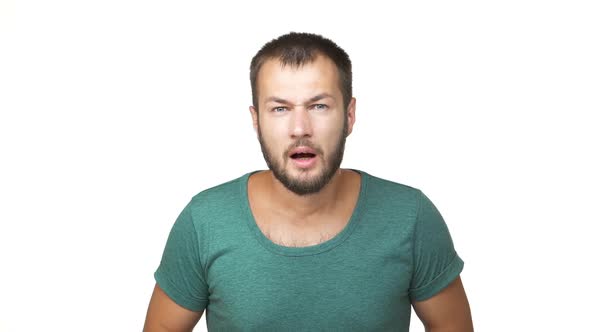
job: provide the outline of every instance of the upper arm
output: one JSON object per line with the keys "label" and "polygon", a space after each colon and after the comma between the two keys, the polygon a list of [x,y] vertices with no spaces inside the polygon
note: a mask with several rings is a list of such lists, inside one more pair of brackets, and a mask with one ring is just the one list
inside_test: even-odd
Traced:
{"label": "upper arm", "polygon": [[206,280],[206,272],[203,266],[201,258],[203,254],[203,232],[197,232],[190,203],[182,211],[171,229],[160,263],[154,274],[156,282],[148,310],[145,326],[147,331],[192,331],[208,304],[208,286]]}
{"label": "upper arm", "polygon": [[143,332],[152,332],[161,331],[172,332],[191,331],[195,326],[201,317],[204,311],[191,311],[177,304],[171,299],[166,294],[156,283],[149,305]]}
{"label": "upper arm", "polygon": [[423,323],[427,331],[448,331],[469,332],[473,331],[473,326],[469,304],[460,277],[457,277],[451,284],[435,295],[423,301],[411,301],[417,315]]}

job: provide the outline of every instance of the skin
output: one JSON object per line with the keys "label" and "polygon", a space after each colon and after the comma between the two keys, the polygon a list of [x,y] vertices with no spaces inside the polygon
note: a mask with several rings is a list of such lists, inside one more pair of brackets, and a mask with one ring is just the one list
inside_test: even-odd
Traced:
{"label": "skin", "polygon": [[195,312],[182,307],[177,304],[167,296],[165,292],[156,284],[149,304],[143,331],[146,332],[179,332],[192,331],[200,319],[204,311]]}
{"label": "skin", "polygon": [[413,301],[412,304],[415,312],[424,325],[425,331],[432,332],[473,332],[474,328],[473,326],[470,308],[468,301],[460,276],[440,292],[432,297],[424,301]]}
{"label": "skin", "polygon": [[[337,222],[352,213],[352,209],[336,209],[336,202],[346,202],[346,206],[353,206],[358,196],[360,176],[354,172],[338,168],[319,190],[309,193],[289,190],[283,183],[286,179],[304,187],[329,174],[330,165],[342,142],[342,135],[349,136],[354,126],[356,101],[354,97],[345,108],[339,87],[337,67],[326,57],[318,56],[314,61],[298,68],[284,67],[276,60],[269,60],[260,69],[258,81],[259,109],[250,106],[253,126],[263,149],[274,164],[272,168],[282,171],[285,178],[279,180],[272,171],[258,172],[249,178],[249,197],[261,197],[258,211],[263,211],[256,219],[264,220],[271,216],[282,224],[273,224],[272,231],[282,230],[284,235],[295,234],[301,239],[306,239],[309,234],[335,234],[346,225]],[[448,287],[427,300],[412,302],[415,312],[423,323],[426,331],[437,332],[468,332],[473,330],[470,308],[460,277],[457,277]],[[204,312],[194,312],[177,305],[156,284],[149,304],[144,331],[192,331]],[[312,169],[301,170],[291,161],[286,153],[296,142],[302,142],[315,148],[320,152],[318,161]],[[261,230],[269,226],[261,223]],[[310,239],[308,245],[315,243]],[[266,228],[270,234],[271,228]]]}
{"label": "skin", "polygon": [[[329,172],[330,161],[338,151],[342,135],[348,136],[352,131],[355,121],[355,109],[356,101],[353,97],[344,113],[343,98],[338,85],[338,71],[334,63],[326,57],[318,56],[314,61],[299,68],[283,67],[278,60],[269,60],[261,67],[258,78],[258,97],[259,111],[250,106],[253,126],[259,138],[272,158],[291,180],[302,183],[310,183]],[[351,189],[346,185],[354,183],[352,177],[360,177],[355,173],[337,169],[335,174],[318,192],[302,195],[288,189],[275,175],[272,171],[260,172],[251,177],[254,191],[259,190],[267,193],[274,211],[283,211],[282,219],[286,227],[295,223],[299,227],[314,227],[318,220],[335,213],[337,201]],[[318,161],[312,169],[299,169],[288,155],[288,151],[299,141],[306,141],[320,152]],[[347,129],[343,128],[344,121],[347,116]]]}

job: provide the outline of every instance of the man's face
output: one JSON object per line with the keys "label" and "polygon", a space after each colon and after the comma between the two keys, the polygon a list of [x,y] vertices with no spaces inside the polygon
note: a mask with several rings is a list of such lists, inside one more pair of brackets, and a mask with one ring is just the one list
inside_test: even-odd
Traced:
{"label": "man's face", "polygon": [[354,124],[355,100],[353,99],[345,112],[339,84],[338,70],[334,63],[326,57],[320,55],[312,62],[298,68],[287,66],[283,67],[277,59],[269,60],[262,65],[258,75],[258,114],[254,108],[250,108],[255,128],[257,130],[262,152],[269,168],[277,179],[287,188],[298,195],[305,195],[318,192],[328,183],[339,168],[342,161],[346,138],[350,133]]}

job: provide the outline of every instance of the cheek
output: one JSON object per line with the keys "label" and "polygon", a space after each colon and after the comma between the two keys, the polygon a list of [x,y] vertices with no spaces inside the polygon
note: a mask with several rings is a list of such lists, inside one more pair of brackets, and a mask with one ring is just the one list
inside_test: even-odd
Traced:
{"label": "cheek", "polygon": [[328,146],[331,150],[332,149],[336,146],[337,146],[343,131],[343,125],[335,126],[333,125],[322,128],[322,143],[323,141],[327,148]]}
{"label": "cheek", "polygon": [[262,134],[266,137],[272,137],[276,138],[279,137],[280,133],[286,130],[285,126],[284,121],[277,121],[277,119],[267,118],[262,118],[259,124],[259,129]]}
{"label": "cheek", "polygon": [[270,152],[274,154],[283,153],[282,149],[287,148],[283,146],[284,142],[284,137],[282,138],[279,131],[274,128],[267,128],[263,126],[260,129],[260,135],[262,135],[265,145]]}

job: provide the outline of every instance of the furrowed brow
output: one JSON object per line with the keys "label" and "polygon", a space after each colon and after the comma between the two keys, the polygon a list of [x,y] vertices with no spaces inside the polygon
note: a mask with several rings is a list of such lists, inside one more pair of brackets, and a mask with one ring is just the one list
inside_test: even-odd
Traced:
{"label": "furrowed brow", "polygon": [[307,101],[308,103],[315,102],[321,100],[325,98],[329,98],[336,99],[333,96],[327,93],[323,93],[318,95],[314,97],[313,97]]}
{"label": "furrowed brow", "polygon": [[[333,96],[327,93],[322,93],[307,100],[306,103],[310,103],[315,102],[321,100],[325,98],[330,98],[335,99]],[[271,96],[265,99],[265,103],[276,102],[274,103],[285,104],[293,104],[288,101],[279,97]]]}
{"label": "furrowed brow", "polygon": [[287,100],[280,98],[272,96],[265,99],[265,103],[269,103],[273,102],[281,104],[290,104]]}

